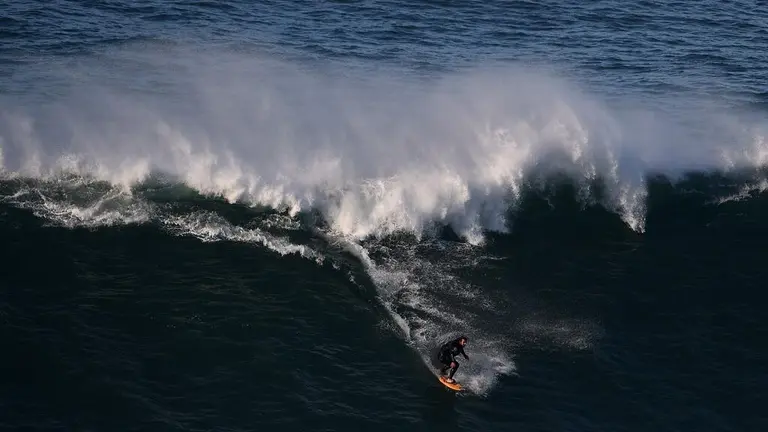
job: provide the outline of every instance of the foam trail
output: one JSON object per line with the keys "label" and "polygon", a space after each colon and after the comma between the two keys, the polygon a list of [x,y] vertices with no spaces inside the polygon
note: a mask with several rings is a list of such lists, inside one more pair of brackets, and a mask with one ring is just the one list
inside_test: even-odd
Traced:
{"label": "foam trail", "polygon": [[303,257],[322,264],[324,257],[308,246],[293,244],[286,240],[269,234],[257,228],[251,229],[233,225],[214,213],[210,212],[197,212],[181,216],[166,216],[161,219],[162,224],[170,231],[179,235],[191,235],[205,242],[220,241],[225,240],[259,244],[281,255],[297,254]]}
{"label": "foam trail", "polygon": [[97,227],[146,223],[151,220],[154,210],[152,204],[141,200],[137,200],[120,188],[94,184],[79,178],[69,178],[52,183],[48,182],[22,183],[12,195],[0,196],[0,202],[5,202],[31,211],[37,216],[49,221],[51,224],[70,228],[81,227],[93,228]]}
{"label": "foam trail", "polygon": [[[0,195],[0,201],[30,210],[33,214],[46,220],[52,225],[70,228],[93,228],[120,225],[156,223],[172,234],[183,236],[190,235],[204,242],[229,241],[259,244],[281,255],[297,254],[322,265],[325,257],[308,246],[292,244],[288,239],[270,234],[258,228],[246,228],[232,224],[214,212],[198,211],[182,215],[170,213],[164,208],[120,188],[86,181],[79,177],[51,182],[22,183],[12,195]],[[261,224],[267,229],[276,227],[282,230],[297,229],[297,222],[278,215],[262,219]]]}
{"label": "foam trail", "polygon": [[[418,81],[388,71],[362,79],[328,68],[309,71],[266,57],[174,48],[173,67],[168,66],[168,47],[157,54],[147,45],[137,49],[126,48],[79,62],[88,74],[71,74],[72,70],[52,69],[49,85],[62,84],[69,91],[45,104],[25,103],[23,98],[0,98],[0,141],[4,171],[33,178],[55,178],[64,172],[92,176],[127,189],[156,171],[167,173],[203,193],[288,210],[293,216],[301,211],[319,210],[333,230],[358,239],[406,230],[419,235],[435,221],[448,224],[474,244],[483,242],[482,230],[505,231],[509,225],[505,212],[515,204],[530,172],[565,173],[586,189],[591,179],[602,178],[608,187],[605,205],[619,213],[633,230],[644,230],[644,175],[649,171],[677,173],[690,168],[750,165],[760,161],[758,150],[765,134],[765,119],[729,118],[717,112],[678,113],[718,128],[705,134],[681,121],[653,116],[653,111],[610,108],[561,79],[513,66],[449,75]],[[132,60],[170,89],[159,95],[120,69],[123,60]],[[75,76],[96,77],[87,82]]]}

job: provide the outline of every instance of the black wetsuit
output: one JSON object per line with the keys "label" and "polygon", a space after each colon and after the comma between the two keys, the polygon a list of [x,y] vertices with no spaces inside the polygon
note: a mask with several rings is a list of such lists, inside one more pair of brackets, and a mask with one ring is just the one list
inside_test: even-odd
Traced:
{"label": "black wetsuit", "polygon": [[[445,374],[446,371],[450,369],[450,374],[447,376],[452,379],[459,365],[455,358],[460,354],[468,359],[463,347],[460,343],[461,338],[459,338],[442,345],[437,359],[445,366],[441,369],[441,374]],[[452,363],[454,367],[451,367]]]}

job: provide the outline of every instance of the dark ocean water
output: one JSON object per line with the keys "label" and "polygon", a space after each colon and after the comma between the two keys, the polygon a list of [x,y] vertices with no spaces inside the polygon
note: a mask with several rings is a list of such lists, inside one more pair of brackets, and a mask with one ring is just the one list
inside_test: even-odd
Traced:
{"label": "dark ocean water", "polygon": [[[388,1],[326,2],[0,1],[0,326],[4,349],[0,358],[0,429],[95,431],[431,430],[504,431],[763,431],[768,429],[768,321],[764,312],[768,229],[768,12],[760,2]],[[456,378],[467,390],[457,394],[441,386],[433,366],[435,348],[461,333],[471,338]]]}

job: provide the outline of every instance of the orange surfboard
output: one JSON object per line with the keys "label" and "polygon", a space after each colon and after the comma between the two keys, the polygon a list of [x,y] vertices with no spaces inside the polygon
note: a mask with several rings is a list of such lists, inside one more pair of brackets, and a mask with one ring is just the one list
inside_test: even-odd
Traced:
{"label": "orange surfboard", "polygon": [[462,390],[462,386],[455,381],[452,383],[447,382],[443,376],[439,376],[439,380],[442,384],[451,389],[456,391],[460,391]]}

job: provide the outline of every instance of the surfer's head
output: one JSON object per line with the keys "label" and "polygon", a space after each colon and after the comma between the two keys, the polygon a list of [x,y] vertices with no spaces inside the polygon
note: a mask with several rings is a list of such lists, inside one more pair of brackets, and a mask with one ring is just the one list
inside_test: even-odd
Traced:
{"label": "surfer's head", "polygon": [[467,344],[468,340],[469,339],[465,336],[460,336],[459,341],[459,343],[463,346]]}

